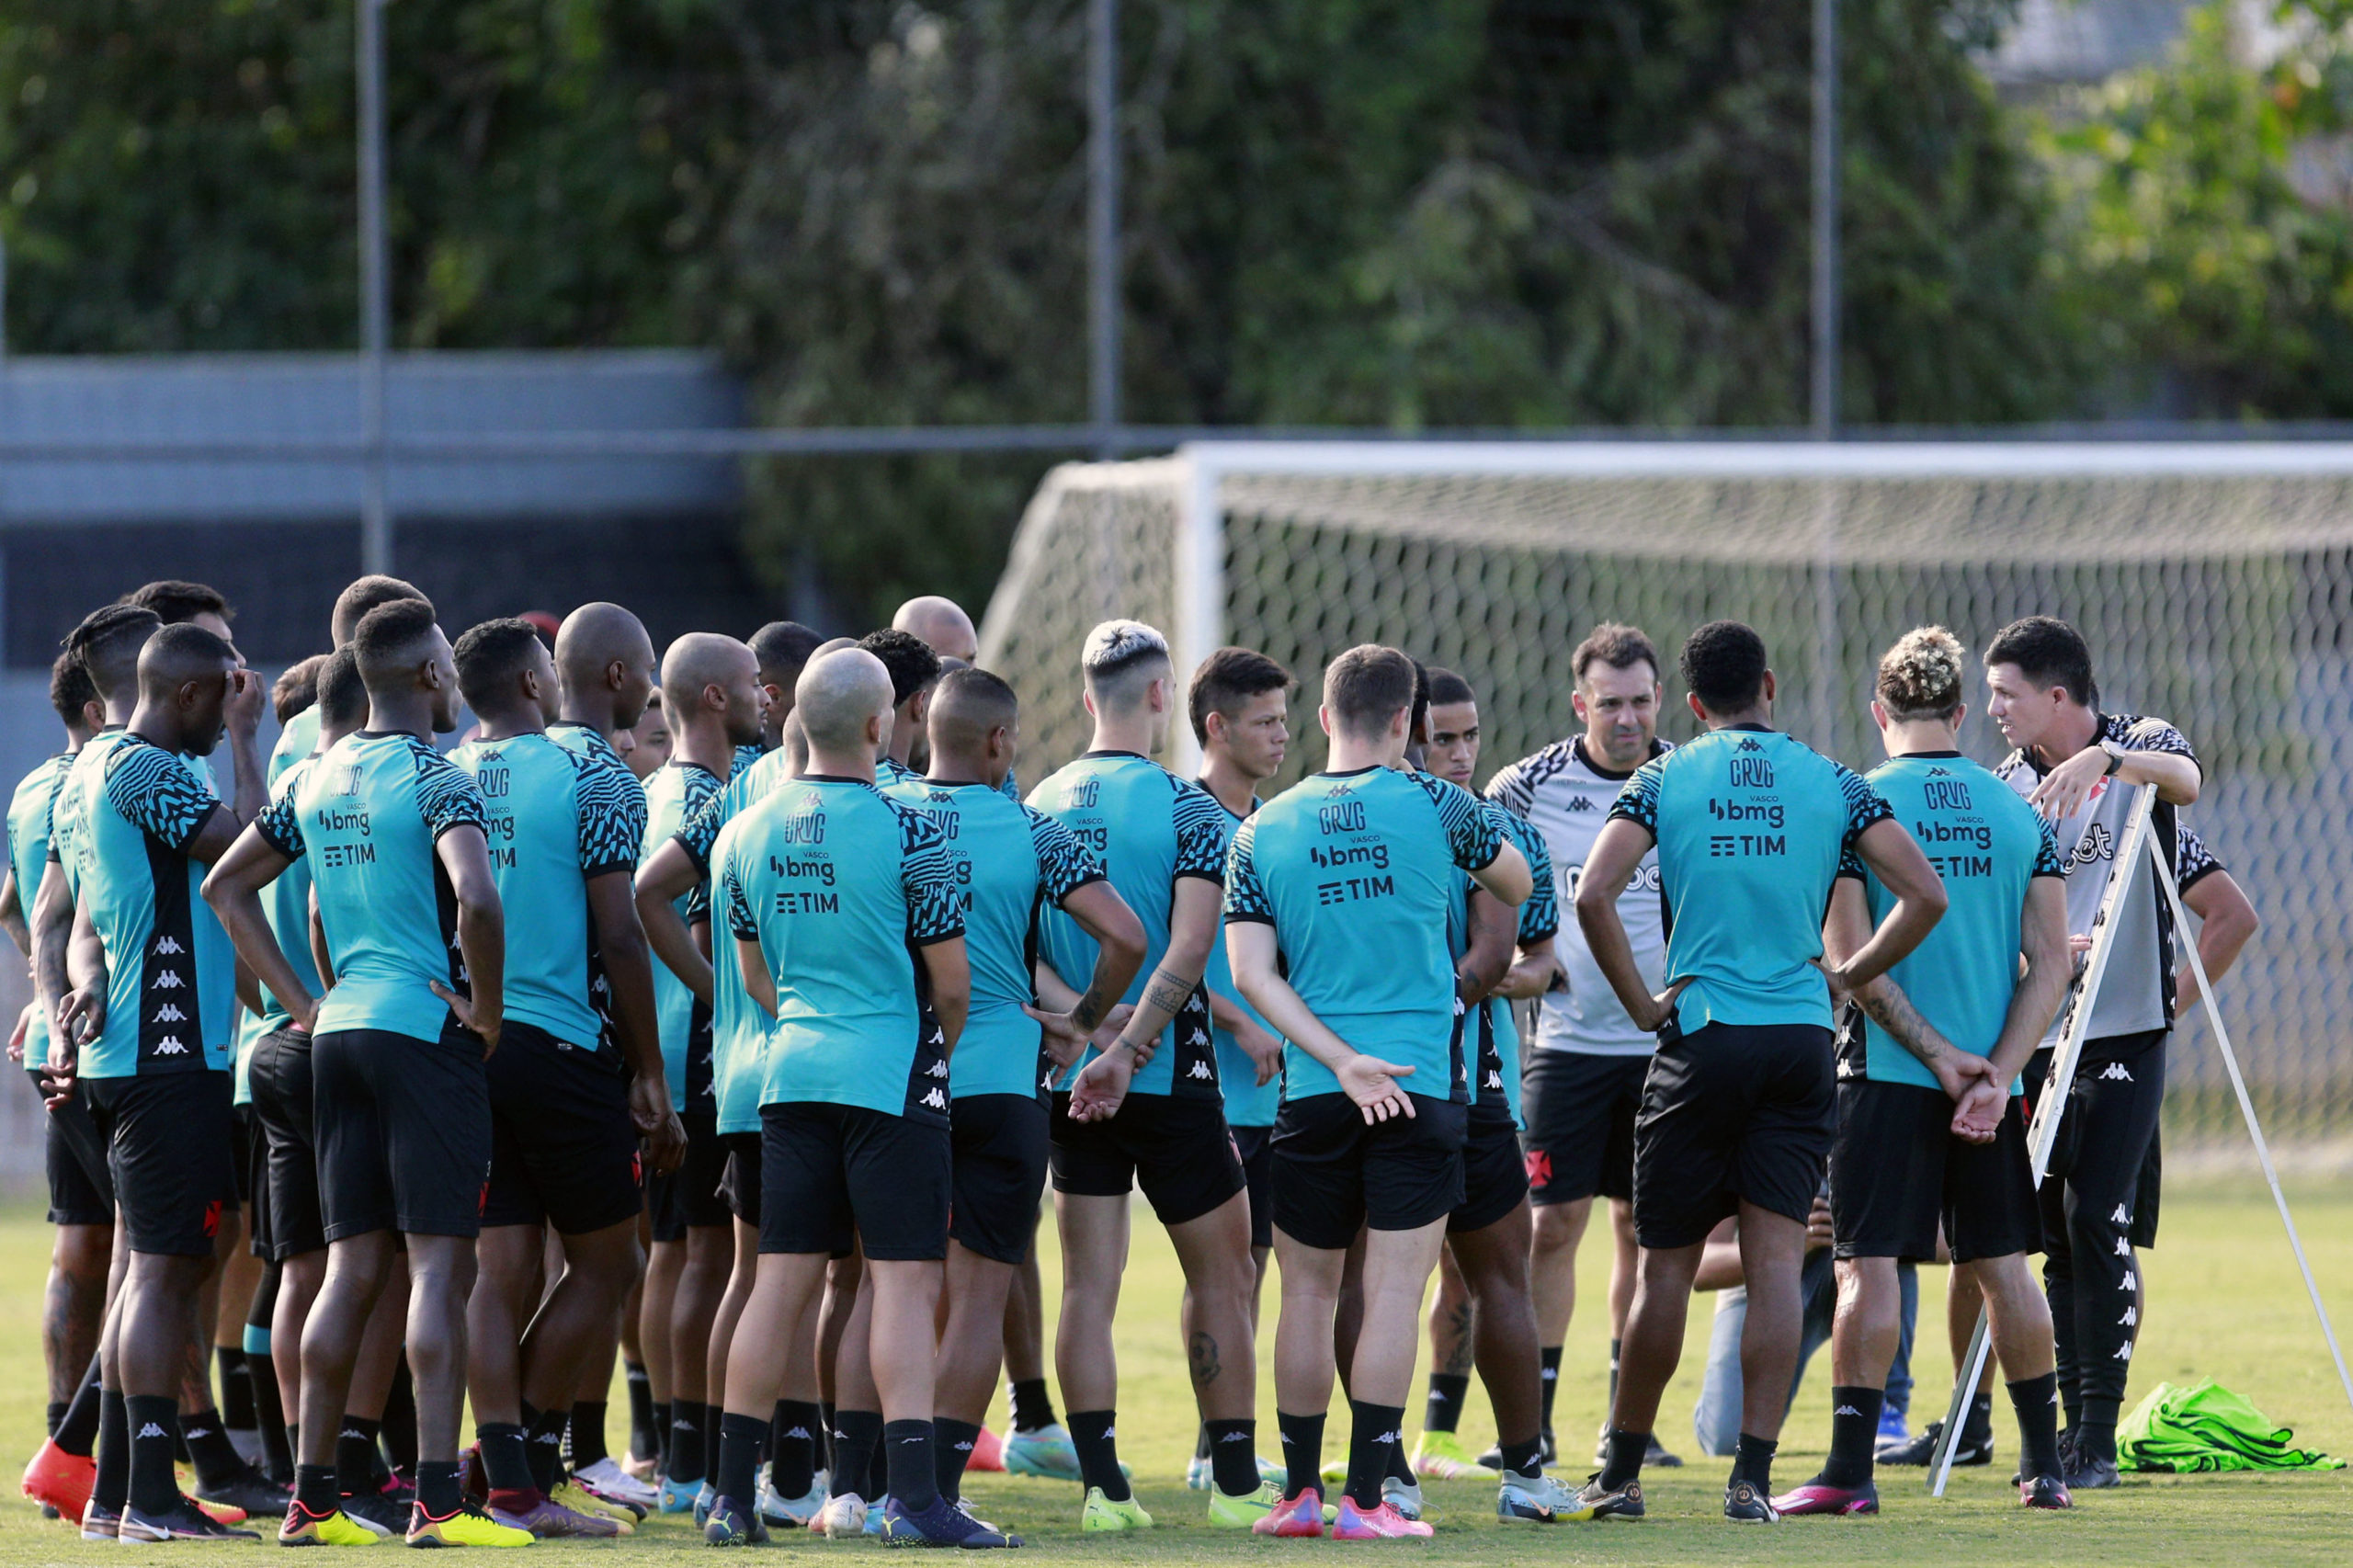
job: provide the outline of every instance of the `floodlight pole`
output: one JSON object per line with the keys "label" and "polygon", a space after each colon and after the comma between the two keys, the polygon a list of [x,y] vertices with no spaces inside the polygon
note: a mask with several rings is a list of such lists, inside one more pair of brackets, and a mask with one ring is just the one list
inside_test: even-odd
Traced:
{"label": "floodlight pole", "polygon": [[393,565],[392,525],[387,492],[387,344],[389,333],[384,77],[382,8],[389,0],[357,0],[356,65],[358,123],[358,170],[361,353],[359,397],[362,446],[361,564],[364,573],[390,574]]}
{"label": "floodlight pole", "polygon": [[1088,108],[1089,112],[1088,190],[1089,422],[1094,428],[1096,458],[1107,460],[1119,455],[1113,435],[1121,419],[1120,375],[1121,361],[1120,208],[1118,110],[1119,0],[1089,0]]}
{"label": "floodlight pole", "polygon": [[1835,439],[1838,430],[1840,397],[1840,150],[1837,0],[1814,0],[1812,150],[1811,427],[1817,439]]}

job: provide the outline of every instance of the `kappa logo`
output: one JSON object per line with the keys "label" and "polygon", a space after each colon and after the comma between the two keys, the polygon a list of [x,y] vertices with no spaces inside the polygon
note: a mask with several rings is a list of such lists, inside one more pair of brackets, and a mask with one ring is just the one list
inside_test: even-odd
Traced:
{"label": "kappa logo", "polygon": [[185,950],[172,936],[166,935],[158,938],[151,950],[157,955],[181,955]]}
{"label": "kappa logo", "polygon": [[1571,798],[1564,809],[1571,813],[1584,812],[1588,813],[1598,809],[1587,796],[1578,795]]}
{"label": "kappa logo", "polygon": [[1765,750],[1760,743],[1752,738],[1742,740],[1737,749],[1743,752],[1756,753]]}
{"label": "kappa logo", "polygon": [[1205,1061],[1197,1060],[1191,1063],[1188,1073],[1188,1079],[1208,1081],[1212,1075]]}
{"label": "kappa logo", "polygon": [[154,1055],[161,1056],[187,1054],[187,1049],[176,1035],[167,1035],[156,1046]]}
{"label": "kappa logo", "polygon": [[813,1440],[813,1435],[803,1426],[796,1426],[787,1430],[785,1437],[801,1440]]}
{"label": "kappa logo", "polygon": [[1236,1431],[1227,1431],[1216,1440],[1221,1443],[1245,1442],[1253,1440],[1253,1434]]}
{"label": "kappa logo", "polygon": [[1486,1074],[1483,1088],[1500,1090],[1504,1087],[1502,1079],[1499,1070],[1490,1069]]}
{"label": "kappa logo", "polygon": [[2135,1274],[2128,1269],[2123,1277],[2120,1287],[2121,1290],[2131,1292],[2137,1291],[2137,1282]]}
{"label": "kappa logo", "polygon": [[2120,1062],[2111,1062],[2097,1076],[2104,1081],[2112,1081],[2131,1082],[2135,1081],[2130,1072]]}
{"label": "kappa logo", "polygon": [[2120,1235],[2115,1244],[2115,1256],[2127,1258],[2131,1257],[2131,1249],[2128,1239]]}
{"label": "kappa logo", "polygon": [[149,1422],[143,1425],[136,1436],[140,1438],[161,1438],[168,1436],[158,1424]]}
{"label": "kappa logo", "polygon": [[2110,1218],[2110,1223],[2121,1226],[2130,1226],[2131,1218],[2120,1201],[2112,1212]]}
{"label": "kappa logo", "polygon": [[1210,1037],[1196,1025],[1189,1032],[1187,1038],[1187,1044],[1196,1047],[1205,1046],[1210,1043]]}
{"label": "kappa logo", "polygon": [[167,990],[181,988],[185,983],[176,970],[165,970],[161,972],[153,983],[155,989]]}
{"label": "kappa logo", "polygon": [[1938,767],[1930,769],[1926,777],[1932,778],[1949,778],[1953,776],[1948,769]]}
{"label": "kappa logo", "polygon": [[1385,1445],[1399,1442],[1401,1434],[1393,1429],[1381,1435],[1376,1438],[1376,1442]]}
{"label": "kappa logo", "polygon": [[2118,1326],[2132,1327],[2137,1326],[2137,1307],[2128,1305],[2118,1321]]}
{"label": "kappa logo", "polygon": [[1834,1417],[1840,1416],[1851,1416],[1859,1417],[1861,1414],[1858,1408],[1850,1405],[1842,1404],[1834,1409]]}
{"label": "kappa logo", "polygon": [[946,1096],[940,1089],[934,1087],[923,1096],[920,1103],[929,1108],[943,1110],[947,1109],[948,1104]]}
{"label": "kappa logo", "polygon": [[174,1023],[187,1021],[187,1015],[177,1008],[176,1005],[167,1002],[155,1014],[152,1021],[161,1023]]}
{"label": "kappa logo", "polygon": [[949,1076],[949,1068],[945,1061],[936,1062],[926,1070],[926,1075],[935,1078],[945,1078]]}
{"label": "kappa logo", "polygon": [[2131,1358],[2133,1347],[2131,1342],[2128,1341],[2119,1346],[2112,1358],[2129,1362]]}

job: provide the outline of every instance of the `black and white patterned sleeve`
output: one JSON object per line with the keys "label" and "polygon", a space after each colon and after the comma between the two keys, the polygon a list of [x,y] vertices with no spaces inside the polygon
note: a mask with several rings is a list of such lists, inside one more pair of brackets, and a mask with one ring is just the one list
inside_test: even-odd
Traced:
{"label": "black and white patterned sleeve", "polygon": [[1227,828],[1232,817],[1215,799],[1199,786],[1171,778],[1176,789],[1172,810],[1176,843],[1175,879],[1194,878],[1222,884],[1224,876]]}
{"label": "black and white patterned sleeve", "polygon": [[473,777],[420,742],[416,744],[415,755],[418,810],[434,841],[456,827],[470,826],[487,831],[487,806]]}
{"label": "black and white patterned sleeve", "polygon": [[1489,780],[1484,792],[1485,799],[1517,817],[1526,819],[1533,805],[1534,792],[1529,775],[1529,758],[1506,766]]}
{"label": "black and white patterned sleeve", "polygon": [[[576,780],[577,853],[583,876],[590,879],[618,871],[633,871],[643,839],[645,813],[642,795],[626,787],[631,780],[596,757],[567,752],[574,763]],[[631,810],[633,794],[636,810]]]}
{"label": "black and white patterned sleeve", "polygon": [[1624,818],[1643,828],[1655,840],[1658,829],[1659,801],[1666,756],[1661,756],[1645,763],[1622,788],[1608,812],[1611,819]]}
{"label": "black and white patterned sleeve", "polygon": [[1059,907],[1075,891],[1091,882],[1106,880],[1104,868],[1063,822],[1023,805],[1021,809],[1029,824],[1039,868],[1040,887],[1046,900]]}
{"label": "black and white patterned sleeve", "polygon": [[159,746],[133,742],[119,746],[108,762],[105,786],[109,801],[124,818],[168,850],[184,851],[221,804],[180,758]]}
{"label": "black and white patterned sleeve", "polygon": [[738,940],[757,941],[758,934],[751,896],[745,885],[745,874],[742,858],[731,852],[714,875],[723,902],[731,932]]}
{"label": "black and white patterned sleeve", "polygon": [[2198,832],[2185,824],[2180,830],[2177,850],[2177,886],[2179,892],[2187,893],[2191,887],[2207,877],[2225,870],[2225,867],[2212,853]]}
{"label": "black and white patterned sleeve", "polygon": [[1879,821],[1893,818],[1893,806],[1867,778],[1838,764],[1832,763],[1845,803],[1846,820],[1842,839],[1842,850],[1849,852],[1862,833]]}
{"label": "black and white patterned sleeve", "polygon": [[2162,752],[2185,757],[2199,767],[2202,778],[2204,766],[2184,735],[2167,721],[2154,716],[2109,715],[2106,718],[2104,737],[2130,750]]}
{"label": "black and white patterned sleeve", "polygon": [[1533,824],[1495,804],[1489,808],[1501,813],[1506,828],[1529,862],[1533,879],[1533,891],[1519,907],[1518,942],[1521,947],[1530,947],[1557,936],[1560,926],[1556,883],[1548,844]]}
{"label": "black and white patterned sleeve", "polygon": [[929,813],[893,801],[902,826],[902,884],[907,910],[907,940],[915,946],[926,946],[964,935],[962,903],[944,831]]}
{"label": "black and white patterned sleeve", "polygon": [[1427,773],[1416,772],[1405,775],[1423,790],[1438,811],[1455,865],[1470,872],[1483,869],[1497,858],[1506,839],[1501,809],[1490,806],[1468,790]]}
{"label": "black and white patterned sleeve", "polygon": [[1247,921],[1274,925],[1274,912],[1255,861],[1255,840],[1257,820],[1256,816],[1243,823],[1234,832],[1228,852],[1224,883],[1223,917],[1228,922]]}

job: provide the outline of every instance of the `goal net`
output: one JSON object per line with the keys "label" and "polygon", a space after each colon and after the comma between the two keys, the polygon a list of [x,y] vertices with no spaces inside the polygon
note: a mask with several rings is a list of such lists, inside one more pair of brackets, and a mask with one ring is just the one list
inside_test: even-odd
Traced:
{"label": "goal net", "polygon": [[[1027,511],[983,628],[983,659],[1025,696],[1021,773],[1033,780],[1084,749],[1089,730],[1074,678],[1085,632],[1101,618],[1132,615],[1168,632],[1183,675],[1220,643],[1248,644],[1284,663],[1301,678],[1286,783],[1322,761],[1313,699],[1324,663],[1358,642],[1388,642],[1464,676],[1479,696],[1484,741],[1480,778],[1572,730],[1570,652],[1602,619],[1642,626],[1668,663],[1663,733],[1682,740],[1694,730],[1671,665],[1688,631],[1720,616],[1748,620],[1766,637],[1779,681],[1778,722],[1813,745],[1860,768],[1883,757],[1866,710],[1877,655],[1907,628],[1937,621],[1979,650],[2004,622],[2031,612],[2063,616],[2088,637],[2104,706],[2170,718],[2190,737],[2208,770],[2205,794],[2186,817],[2253,898],[2265,926],[2221,988],[2267,1124],[2281,1141],[2330,1142],[2353,1131],[2353,705],[2346,620],[2353,603],[2353,447],[2322,444],[1265,443],[1193,444],[1168,460],[1065,465],[1050,473]],[[2194,1017],[2178,1032],[2167,1125],[2182,1140],[2235,1138],[2230,1093]],[[1962,744],[1988,763],[2006,749],[1973,701]],[[1189,767],[1191,738],[1180,721],[1168,761]]]}

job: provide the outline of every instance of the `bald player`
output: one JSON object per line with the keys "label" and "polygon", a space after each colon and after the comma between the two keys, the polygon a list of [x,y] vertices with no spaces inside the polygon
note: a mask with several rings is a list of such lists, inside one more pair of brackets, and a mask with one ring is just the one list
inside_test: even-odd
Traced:
{"label": "bald player", "polygon": [[977,634],[971,618],[956,603],[941,596],[926,595],[911,598],[900,606],[892,621],[892,629],[911,634],[931,647],[940,657],[960,659],[969,665],[977,663],[979,655]]}
{"label": "bald player", "polygon": [[[331,611],[331,646],[338,650],[348,645],[361,618],[380,605],[401,599],[423,600],[426,597],[410,583],[392,576],[372,574],[358,577],[341,591]],[[287,768],[317,750],[320,718],[314,708],[297,714],[285,724],[267,763],[268,780],[273,786]]]}

